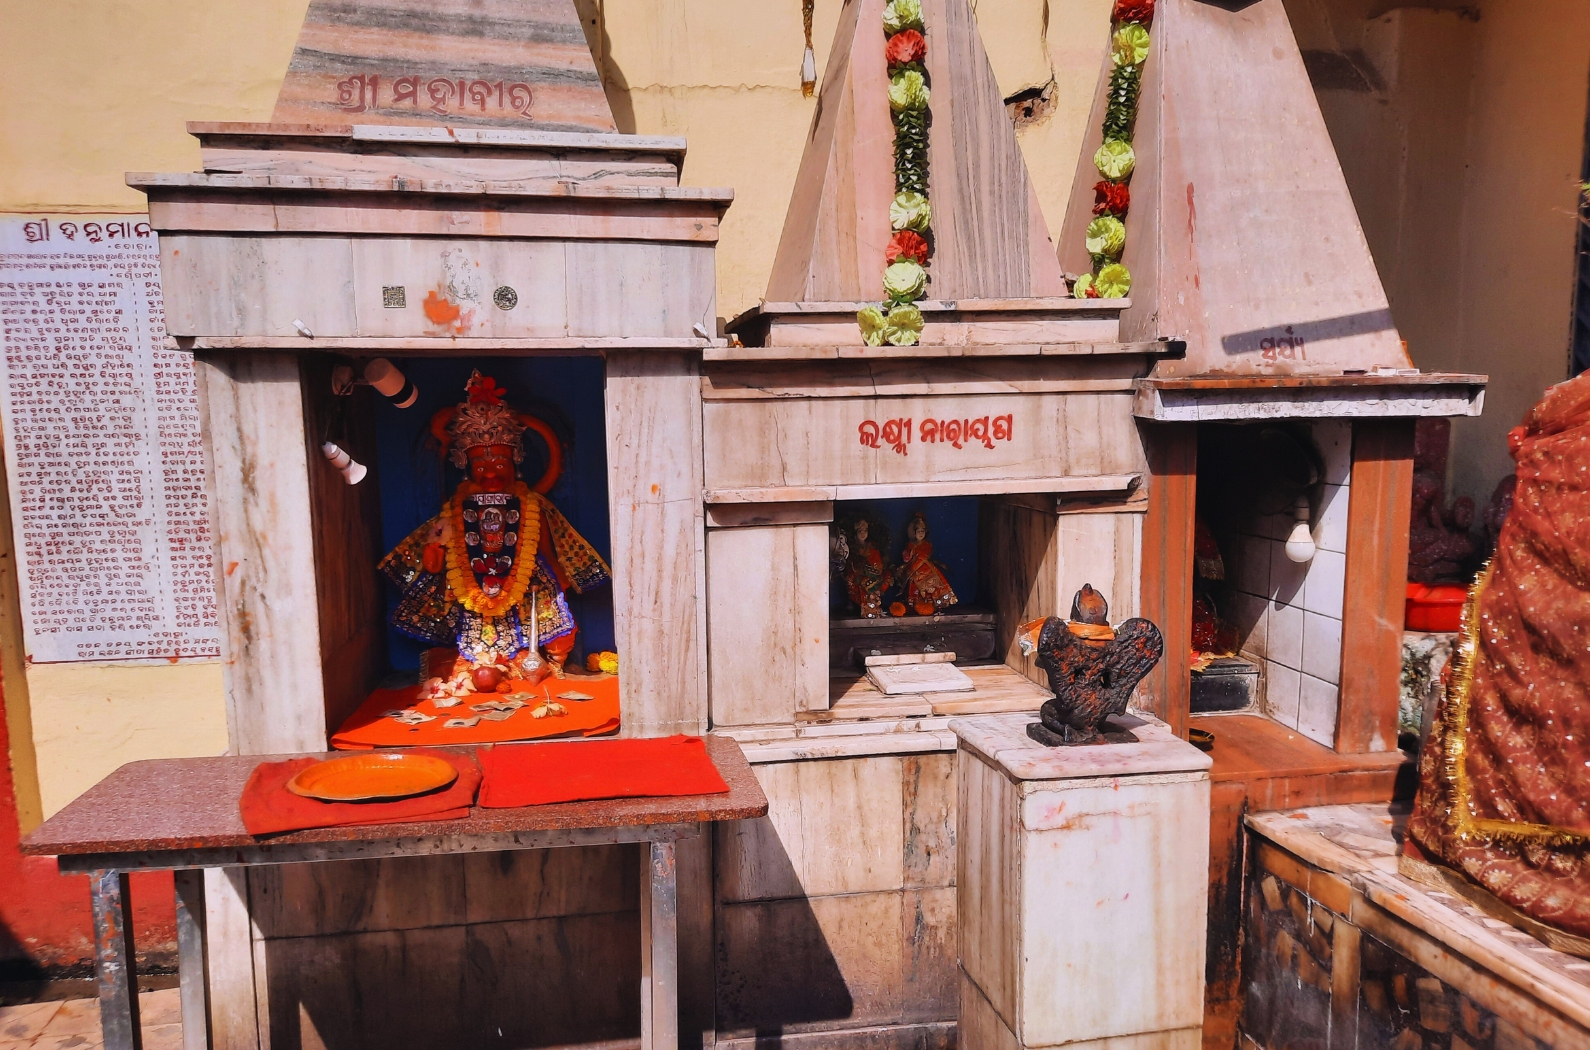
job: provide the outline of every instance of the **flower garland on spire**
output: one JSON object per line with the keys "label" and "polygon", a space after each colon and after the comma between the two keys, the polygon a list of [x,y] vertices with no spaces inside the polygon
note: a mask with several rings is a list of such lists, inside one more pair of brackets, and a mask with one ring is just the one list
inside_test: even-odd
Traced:
{"label": "flower garland on spire", "polygon": [[1150,39],[1148,28],[1154,16],[1155,0],[1116,0],[1112,15],[1113,31],[1111,42],[1112,69],[1103,124],[1103,142],[1093,160],[1103,179],[1095,185],[1094,217],[1085,231],[1085,246],[1092,260],[1092,271],[1077,278],[1071,293],[1078,298],[1124,298],[1129,294],[1132,282],[1130,271],[1119,262],[1126,240],[1125,220],[1130,204],[1129,184],[1136,160],[1131,142],[1138,109],[1143,65],[1149,55]]}
{"label": "flower garland on spire", "polygon": [[884,9],[885,55],[890,74],[889,103],[895,131],[894,150],[896,194],[890,206],[892,236],[886,248],[883,281],[886,303],[864,306],[856,315],[864,343],[869,346],[917,344],[923,329],[923,315],[914,303],[926,297],[929,277],[926,269],[931,251],[931,209],[928,199],[928,158],[929,90],[924,62],[926,46],[921,0],[889,0]]}

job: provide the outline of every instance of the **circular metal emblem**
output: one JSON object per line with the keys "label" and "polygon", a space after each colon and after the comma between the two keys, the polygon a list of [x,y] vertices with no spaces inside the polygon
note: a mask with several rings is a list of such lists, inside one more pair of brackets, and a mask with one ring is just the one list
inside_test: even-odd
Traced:
{"label": "circular metal emblem", "polygon": [[514,288],[504,285],[498,287],[493,294],[493,301],[498,308],[506,311],[514,309],[518,303],[518,294]]}

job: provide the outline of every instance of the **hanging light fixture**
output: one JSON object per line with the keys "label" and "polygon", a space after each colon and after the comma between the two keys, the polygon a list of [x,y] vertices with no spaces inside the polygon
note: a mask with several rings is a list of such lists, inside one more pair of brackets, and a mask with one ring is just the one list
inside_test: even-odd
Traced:
{"label": "hanging light fixture", "polygon": [[1284,550],[1288,559],[1294,563],[1305,564],[1311,562],[1317,551],[1310,527],[1310,504],[1307,494],[1298,495],[1293,511],[1295,522],[1285,543]]}

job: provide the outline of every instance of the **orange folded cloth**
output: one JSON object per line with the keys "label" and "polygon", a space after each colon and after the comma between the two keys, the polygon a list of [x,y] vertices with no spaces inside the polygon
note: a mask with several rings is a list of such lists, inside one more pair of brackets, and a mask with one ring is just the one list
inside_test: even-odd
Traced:
{"label": "orange folded cloth", "polygon": [[[507,694],[472,694],[453,707],[437,708],[432,700],[418,700],[419,685],[389,690],[377,690],[346,720],[329,741],[335,751],[393,747],[483,744],[559,736],[596,736],[616,732],[619,726],[619,678],[613,675],[583,677],[573,675],[561,680],[549,679],[535,685],[516,680],[509,683],[512,691],[532,694],[527,704],[502,721],[482,718],[468,728],[445,728],[450,720],[475,716],[472,705],[505,699]],[[434,718],[412,726],[385,716],[387,710],[410,708]],[[532,716],[536,707],[549,700],[559,702],[564,713],[538,719]],[[561,700],[559,694],[573,691],[592,696],[589,701]]]}
{"label": "orange folded cloth", "polygon": [[449,787],[431,794],[389,802],[333,803],[295,795],[284,786],[293,776],[323,759],[310,757],[263,763],[254,769],[243,791],[239,804],[244,826],[254,836],[325,827],[459,819],[467,816],[481,781],[481,772],[471,754],[415,749],[450,762],[460,775]]}
{"label": "orange folded cloth", "polygon": [[702,738],[679,735],[665,738],[559,743],[500,745],[477,753],[485,775],[479,803],[483,808],[511,808],[561,802],[638,797],[666,797],[724,793],[730,790],[708,756]]}

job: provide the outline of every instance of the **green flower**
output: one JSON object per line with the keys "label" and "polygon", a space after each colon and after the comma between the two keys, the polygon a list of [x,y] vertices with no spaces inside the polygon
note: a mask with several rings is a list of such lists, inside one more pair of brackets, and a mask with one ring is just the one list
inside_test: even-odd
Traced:
{"label": "green flower", "polygon": [[893,306],[887,317],[884,337],[891,346],[906,346],[918,344],[924,324],[924,318],[919,308],[909,304]]}
{"label": "green flower", "polygon": [[1093,274],[1088,274],[1084,274],[1077,278],[1072,287],[1072,297],[1080,299],[1087,298],[1087,292],[1094,282]]}
{"label": "green flower", "polygon": [[1104,177],[1113,180],[1121,180],[1130,175],[1135,166],[1135,154],[1130,144],[1123,141],[1111,139],[1104,142],[1094,156],[1094,163]]}
{"label": "green flower", "polygon": [[896,73],[891,79],[889,91],[890,108],[895,112],[916,111],[927,108],[929,97],[929,90],[921,72],[907,68]]}
{"label": "green flower", "polygon": [[892,35],[906,29],[923,29],[921,0],[888,0],[883,13],[883,25],[887,34]]}
{"label": "green flower", "polygon": [[919,298],[925,293],[927,282],[927,273],[919,263],[908,259],[902,259],[886,267],[883,274],[883,283],[886,297],[893,303],[909,302]]}
{"label": "green flower", "polygon": [[867,305],[857,312],[857,321],[863,341],[867,346],[882,346],[885,338],[886,320],[879,306]]}
{"label": "green flower", "polygon": [[1149,53],[1150,37],[1148,30],[1140,24],[1133,22],[1123,26],[1113,34],[1111,51],[1113,64],[1118,67],[1142,65]]}
{"label": "green flower", "polygon": [[1085,247],[1090,255],[1104,256],[1111,259],[1117,258],[1123,249],[1126,236],[1126,228],[1121,220],[1113,216],[1102,216],[1092,220],[1086,228],[1085,238]]}
{"label": "green flower", "polygon": [[1101,297],[1110,299],[1125,298],[1130,292],[1132,281],[1130,273],[1126,267],[1118,263],[1110,263],[1100,268],[1095,281]]}
{"label": "green flower", "polygon": [[896,231],[908,229],[921,233],[927,232],[931,222],[931,207],[927,198],[921,193],[906,191],[897,194],[890,206],[891,228]]}

